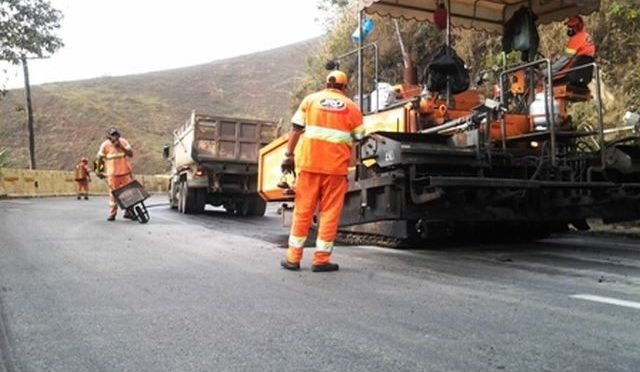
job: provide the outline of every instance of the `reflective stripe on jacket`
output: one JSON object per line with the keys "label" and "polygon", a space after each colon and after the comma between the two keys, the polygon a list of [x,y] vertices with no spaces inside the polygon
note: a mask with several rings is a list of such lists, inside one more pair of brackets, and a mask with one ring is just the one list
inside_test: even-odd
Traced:
{"label": "reflective stripe on jacket", "polygon": [[565,50],[564,54],[569,57],[582,56],[595,57],[596,49],[595,43],[590,35],[584,30],[580,30],[568,40]]}
{"label": "reflective stripe on jacket", "polygon": [[296,163],[301,170],[316,173],[339,175],[346,175],[351,157],[351,147],[353,139],[360,140],[364,134],[364,130],[362,114],[358,106],[339,90],[333,89],[325,89],[321,91],[311,94],[304,98],[292,119],[293,124],[304,128],[301,147],[296,159]]}
{"label": "reflective stripe on jacket", "polygon": [[119,139],[123,147],[124,148],[118,148],[112,144],[109,140],[106,140],[102,143],[98,152],[98,157],[104,157],[106,176],[116,176],[128,174],[132,172],[131,165],[129,159],[125,154],[124,149],[130,150],[131,146],[127,140],[121,137]]}

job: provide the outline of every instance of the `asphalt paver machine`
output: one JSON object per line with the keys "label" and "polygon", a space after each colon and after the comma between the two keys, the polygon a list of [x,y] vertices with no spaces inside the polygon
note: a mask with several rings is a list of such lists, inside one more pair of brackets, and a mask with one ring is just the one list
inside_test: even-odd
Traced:
{"label": "asphalt paver machine", "polygon": [[[613,141],[605,141],[598,65],[594,62],[573,68],[577,70],[588,69],[593,77],[591,84],[578,86],[557,82],[551,68],[552,63],[548,58],[532,59],[526,62],[493,70],[500,92],[491,98],[472,87],[453,94],[449,79],[443,92],[427,92],[414,81],[405,81],[396,90],[395,102],[363,111],[367,136],[356,148],[345,205],[339,228],[339,240],[349,243],[401,246],[430,240],[481,237],[491,239],[536,239],[567,230],[571,226],[580,230],[589,229],[587,219],[600,219],[606,223],[640,220],[640,126],[631,119],[625,127],[627,136]],[[431,22],[435,11],[443,4],[447,11],[447,36],[451,27],[467,27],[486,32],[501,32],[514,13],[524,7],[535,13],[538,24],[560,21],[575,15],[587,15],[599,9],[599,1],[487,0],[480,1],[458,0],[361,0],[358,7],[361,13]],[[282,137],[261,150],[259,192],[268,201],[292,200],[277,187],[280,177],[277,168],[284,152],[287,137]],[[593,104],[596,110],[595,123],[588,125],[573,122],[566,108],[573,104]]]}

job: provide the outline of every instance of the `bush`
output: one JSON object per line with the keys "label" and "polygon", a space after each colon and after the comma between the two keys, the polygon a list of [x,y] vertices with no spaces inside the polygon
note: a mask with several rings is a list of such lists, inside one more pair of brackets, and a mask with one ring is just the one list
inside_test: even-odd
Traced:
{"label": "bush", "polygon": [[0,168],[4,167],[7,165],[8,161],[8,153],[7,149],[0,149]]}

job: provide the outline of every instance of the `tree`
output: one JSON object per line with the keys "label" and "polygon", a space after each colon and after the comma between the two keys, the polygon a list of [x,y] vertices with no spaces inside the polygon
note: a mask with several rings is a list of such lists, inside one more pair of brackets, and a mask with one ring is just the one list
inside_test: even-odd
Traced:
{"label": "tree", "polygon": [[[293,110],[304,96],[322,87],[326,74],[325,63],[341,55],[354,51],[358,46],[351,40],[351,35],[358,25],[358,0],[319,0],[319,9],[325,12],[325,22],[328,31],[317,51],[307,58],[307,67],[302,82],[297,86],[292,99]],[[390,18],[385,18],[374,15],[366,15],[374,20],[375,30],[364,43],[367,44],[375,42],[378,48],[379,58],[378,81],[396,83],[402,81],[403,71],[402,65],[403,59],[399,41],[396,35],[395,25]],[[420,75],[428,61],[424,58],[430,54],[444,41],[439,33],[429,23],[406,20],[399,20],[401,34],[406,42],[407,50],[415,63]],[[373,50],[368,48],[364,52],[363,71],[363,90],[365,94],[375,89],[374,72],[375,68]],[[357,95],[358,81],[357,55],[353,54],[348,58],[341,60],[340,69],[348,74],[350,81],[350,94]]]}
{"label": "tree", "polygon": [[25,84],[25,93],[27,104],[27,125],[29,133],[30,167],[35,170],[35,144],[33,118],[33,113],[31,107],[31,96],[28,75],[27,58],[31,57],[42,58],[45,52],[52,54],[64,45],[62,40],[55,35],[55,31],[60,28],[60,22],[63,14],[58,10],[52,7],[48,0],[0,0],[0,59],[9,61],[14,64],[21,62],[24,70]]}
{"label": "tree", "polygon": [[52,54],[64,45],[62,40],[54,34],[60,27],[60,22],[63,17],[62,13],[53,7],[48,0],[0,0],[0,60],[6,60],[14,64],[18,64],[22,55],[43,57],[45,53]]}

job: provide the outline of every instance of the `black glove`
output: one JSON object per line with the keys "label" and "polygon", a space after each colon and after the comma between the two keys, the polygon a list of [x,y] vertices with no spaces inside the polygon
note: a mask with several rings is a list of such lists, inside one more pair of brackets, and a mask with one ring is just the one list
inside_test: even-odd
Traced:
{"label": "black glove", "polygon": [[292,173],[290,174],[295,174],[295,163],[293,155],[285,155],[285,157],[281,164],[281,170],[283,174]]}

